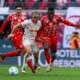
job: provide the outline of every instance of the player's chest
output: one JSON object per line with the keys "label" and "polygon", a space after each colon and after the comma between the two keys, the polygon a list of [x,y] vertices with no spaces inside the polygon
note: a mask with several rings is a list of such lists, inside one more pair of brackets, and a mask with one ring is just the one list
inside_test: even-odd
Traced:
{"label": "player's chest", "polygon": [[29,24],[28,24],[27,28],[30,30],[34,29],[38,30],[40,27],[40,25],[38,24],[31,23]]}
{"label": "player's chest", "polygon": [[15,24],[20,23],[25,20],[22,18],[13,17],[11,20],[11,22]]}
{"label": "player's chest", "polygon": [[44,21],[44,26],[49,27],[57,27],[58,23],[59,22],[57,18],[55,18],[51,21],[48,19]]}

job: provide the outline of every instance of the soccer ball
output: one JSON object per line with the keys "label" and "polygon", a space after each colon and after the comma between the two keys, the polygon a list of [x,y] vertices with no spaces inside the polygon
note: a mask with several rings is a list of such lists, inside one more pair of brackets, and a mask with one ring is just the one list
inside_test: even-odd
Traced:
{"label": "soccer ball", "polygon": [[19,72],[17,67],[12,66],[12,67],[9,68],[9,75],[17,75]]}

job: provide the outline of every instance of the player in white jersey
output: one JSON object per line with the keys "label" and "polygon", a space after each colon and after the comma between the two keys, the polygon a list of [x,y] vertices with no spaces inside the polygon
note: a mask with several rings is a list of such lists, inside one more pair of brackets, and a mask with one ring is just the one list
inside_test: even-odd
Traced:
{"label": "player in white jersey", "polygon": [[[35,70],[38,68],[37,65],[38,61],[39,49],[36,41],[35,40],[35,39],[37,32],[41,26],[41,23],[39,19],[39,13],[38,12],[34,12],[32,16],[32,19],[26,20],[14,26],[14,28],[11,35],[10,36],[12,35],[15,30],[21,26],[23,27],[25,32],[24,31],[23,42],[23,46],[24,44],[26,51],[27,49],[27,54],[25,54],[26,60],[28,58],[29,54],[33,53],[34,54],[35,64],[34,66]],[[23,72],[25,72],[25,64],[24,65],[22,69]],[[25,63],[25,61],[23,62]]]}

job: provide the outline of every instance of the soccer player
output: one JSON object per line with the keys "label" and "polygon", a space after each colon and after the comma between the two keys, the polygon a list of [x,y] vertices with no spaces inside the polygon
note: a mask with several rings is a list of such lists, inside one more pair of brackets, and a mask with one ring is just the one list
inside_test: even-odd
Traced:
{"label": "soccer player", "polygon": [[[36,40],[41,40],[43,45],[44,50],[44,54],[46,58],[48,65],[46,72],[47,71],[48,72],[52,70],[52,66],[51,66],[53,61],[55,60],[56,56],[55,56],[57,49],[58,35],[58,29],[59,25],[58,27],[59,23],[63,22],[61,23],[63,23],[70,26],[79,27],[79,26],[75,24],[70,22],[62,17],[56,14],[54,14],[54,8],[50,7],[49,9],[48,7],[48,11],[46,15],[41,18],[41,22],[42,26],[41,27],[37,33]],[[50,53],[51,50],[51,55]]]}
{"label": "soccer player", "polygon": [[[22,38],[24,33],[23,30],[22,26],[19,28],[15,31],[14,30],[13,37],[11,37],[11,40],[14,45],[16,49],[16,51],[7,52],[7,53],[0,55],[0,61],[2,61],[7,57],[19,56],[21,51],[24,55],[26,52],[24,45],[23,47]],[[22,6],[19,4],[17,4],[16,8],[16,12],[13,14],[9,15],[2,25],[0,29],[0,33],[1,33],[10,21],[11,25],[11,33],[14,27],[14,25],[18,25],[17,24],[22,22],[27,19],[26,18],[26,17],[22,12]],[[34,67],[33,69],[32,63],[29,59],[27,62],[27,63],[30,68],[31,68],[32,72],[34,72]]]}
{"label": "soccer player", "polygon": [[[41,23],[39,19],[39,13],[38,12],[34,12],[32,15],[32,19],[26,20],[14,26],[14,28],[11,34],[9,35],[12,36],[14,32],[14,31],[22,26],[23,27],[25,32],[24,33],[23,40],[23,44],[25,47],[27,51],[27,55],[26,53],[25,56],[26,58],[24,59],[28,60],[29,54],[32,53],[33,53],[35,61],[34,67],[36,71],[38,68],[39,70],[38,63],[39,49],[37,44],[35,40],[35,35],[36,37],[37,32],[41,26]],[[25,64],[22,69],[25,70]]]}

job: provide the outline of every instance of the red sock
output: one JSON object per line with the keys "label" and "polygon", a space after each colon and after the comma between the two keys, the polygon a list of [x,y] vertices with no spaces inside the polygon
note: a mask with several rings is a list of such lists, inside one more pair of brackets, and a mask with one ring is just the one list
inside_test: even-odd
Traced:
{"label": "red sock", "polygon": [[51,58],[51,63],[53,63],[53,61],[54,61],[56,57],[54,56],[52,57]]}
{"label": "red sock", "polygon": [[51,61],[51,57],[49,52],[48,49],[44,49],[44,54],[46,58],[48,64],[50,64]]}
{"label": "red sock", "polygon": [[5,57],[10,57],[19,56],[19,52],[18,54],[17,51],[10,51],[12,52],[8,52],[4,54],[2,54],[4,58]]}
{"label": "red sock", "polygon": [[30,70],[34,70],[34,68],[31,60],[28,60],[27,62],[28,66],[32,69]]}

